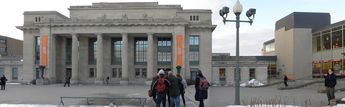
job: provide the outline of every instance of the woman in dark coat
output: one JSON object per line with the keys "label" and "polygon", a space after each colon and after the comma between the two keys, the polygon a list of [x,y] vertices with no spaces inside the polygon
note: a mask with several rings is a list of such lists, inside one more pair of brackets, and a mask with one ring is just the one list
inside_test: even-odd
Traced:
{"label": "woman in dark coat", "polygon": [[200,70],[199,70],[197,74],[197,76],[195,82],[195,100],[200,102],[199,107],[204,107],[204,102],[203,102],[206,98],[207,100],[208,94],[207,90],[200,90],[200,80],[201,78],[205,78]]}

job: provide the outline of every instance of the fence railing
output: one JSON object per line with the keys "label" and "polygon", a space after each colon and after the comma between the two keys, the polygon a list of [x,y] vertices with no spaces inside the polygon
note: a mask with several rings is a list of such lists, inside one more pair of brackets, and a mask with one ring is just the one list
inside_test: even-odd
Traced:
{"label": "fence railing", "polygon": [[[78,99],[85,100],[87,105],[93,105],[93,103],[92,102],[96,100],[108,100],[110,103],[107,104],[109,105],[111,103],[118,102],[117,100],[137,100],[139,102],[138,105],[134,105],[134,106],[143,107],[146,105],[146,100],[147,100],[146,98],[132,97],[60,97],[60,105],[65,105],[65,104],[64,100],[71,99]],[[128,105],[133,105],[131,104],[125,104]],[[116,105],[115,103],[114,105]]]}

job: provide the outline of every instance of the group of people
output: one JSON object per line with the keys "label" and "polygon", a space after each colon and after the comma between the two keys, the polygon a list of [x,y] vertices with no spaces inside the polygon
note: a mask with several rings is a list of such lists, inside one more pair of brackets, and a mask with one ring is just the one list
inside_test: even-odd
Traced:
{"label": "group of people", "polygon": [[[184,97],[185,91],[187,87],[187,83],[185,79],[184,80],[180,74],[178,74],[174,75],[172,71],[170,71],[166,74],[164,70],[160,69],[157,75],[157,76],[153,78],[151,86],[149,92],[149,96],[154,98],[153,99],[156,104],[156,107],[162,107],[160,106],[166,107],[166,98],[168,98],[168,103],[169,107],[180,107],[180,96],[182,97],[183,105],[186,106],[185,98]],[[207,97],[207,90],[209,86],[209,84],[205,77],[203,75],[201,71],[199,69],[195,82],[195,87],[196,91],[195,95],[195,99],[200,102],[199,107],[205,107],[203,101],[208,98]]]}
{"label": "group of people", "polygon": [[7,79],[4,74],[0,79],[1,90],[5,90],[6,83],[7,81]]}

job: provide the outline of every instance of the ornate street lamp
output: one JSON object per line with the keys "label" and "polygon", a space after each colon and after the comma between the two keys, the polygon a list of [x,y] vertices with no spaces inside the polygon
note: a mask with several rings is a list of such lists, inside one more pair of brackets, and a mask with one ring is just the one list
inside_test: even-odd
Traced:
{"label": "ornate street lamp", "polygon": [[250,8],[246,13],[247,18],[248,16],[249,21],[246,21],[240,20],[240,15],[242,12],[243,8],[239,0],[237,0],[233,8],[233,11],[236,16],[236,20],[226,20],[227,17],[229,12],[229,7],[223,7],[219,12],[220,16],[222,16],[224,25],[226,21],[227,22],[236,22],[236,65],[234,79],[235,77],[235,105],[240,105],[240,76],[239,59],[239,32],[240,22],[246,22],[251,24],[249,25],[252,25],[254,17],[256,13],[256,9],[252,8]]}

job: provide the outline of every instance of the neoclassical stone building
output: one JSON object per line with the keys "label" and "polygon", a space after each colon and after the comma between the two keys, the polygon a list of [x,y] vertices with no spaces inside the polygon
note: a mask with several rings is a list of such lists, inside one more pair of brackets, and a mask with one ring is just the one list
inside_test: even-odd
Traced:
{"label": "neoclassical stone building", "polygon": [[[212,70],[211,63],[212,33],[216,26],[212,25],[211,16],[211,10],[191,9],[184,9],[179,5],[160,5],[156,2],[133,2],[131,3],[94,3],[89,6],[72,6],[69,8],[70,14],[69,18],[55,11],[28,11],[24,12],[24,25],[16,27],[23,31],[24,41],[24,57],[22,78],[25,83],[42,77],[51,83],[64,82],[66,76],[71,76],[72,83],[104,83],[105,77],[110,77],[110,83],[138,83],[142,84],[149,82],[159,69],[165,69],[177,72],[176,66],[181,66],[181,74],[187,79],[191,79],[197,69],[202,70],[209,79]],[[39,69],[40,65],[44,67],[44,73],[42,74]]]}

